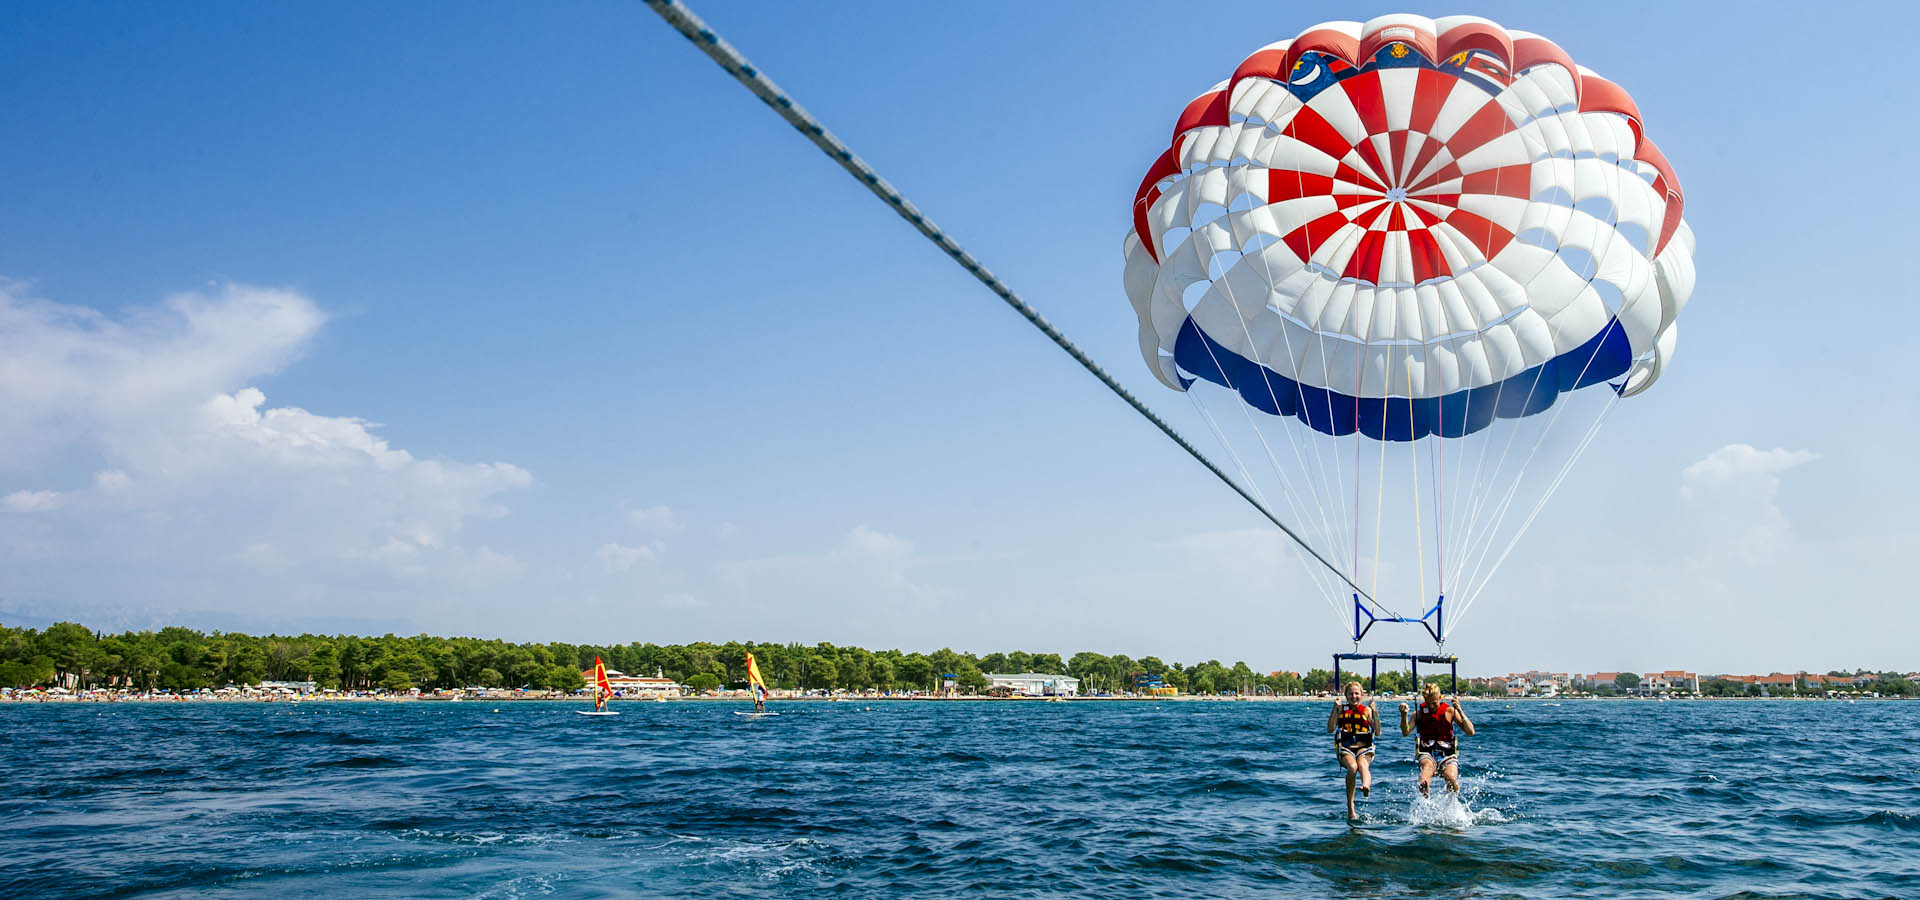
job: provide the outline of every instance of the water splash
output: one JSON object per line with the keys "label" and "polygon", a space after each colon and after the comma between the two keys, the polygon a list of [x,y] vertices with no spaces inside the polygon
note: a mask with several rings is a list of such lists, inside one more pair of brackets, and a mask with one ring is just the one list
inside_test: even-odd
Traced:
{"label": "water splash", "polygon": [[1477,825],[1505,824],[1515,818],[1493,804],[1494,798],[1487,783],[1497,776],[1460,779],[1461,791],[1457,794],[1446,789],[1442,778],[1437,774],[1432,780],[1430,796],[1422,797],[1413,792],[1406,816],[1408,823],[1417,828],[1464,830]]}

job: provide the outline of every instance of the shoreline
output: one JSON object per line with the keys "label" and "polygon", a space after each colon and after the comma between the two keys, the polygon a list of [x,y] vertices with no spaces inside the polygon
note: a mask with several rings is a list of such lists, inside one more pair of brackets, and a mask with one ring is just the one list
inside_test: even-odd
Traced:
{"label": "shoreline", "polygon": [[[436,694],[323,693],[302,695],[260,693],[222,694],[131,694],[96,692],[62,694],[30,691],[0,694],[0,708],[16,705],[67,704],[167,704],[192,703],[300,705],[314,703],[521,703],[530,702],[591,704],[593,697],[533,692],[496,695],[478,693],[454,695]],[[769,701],[784,704],[904,702],[985,703],[1330,703],[1339,699],[1333,694],[1246,697],[1185,695],[1157,697],[1100,696],[1032,697],[909,695],[774,696]],[[1527,703],[1564,704],[1598,702],[1805,702],[1902,701],[1916,698],[1859,696],[1845,697],[1804,696],[1752,697],[1677,696],[1673,697],[1466,697],[1461,699],[1472,705]],[[748,703],[750,697],[721,695],[666,698],[613,698],[617,705],[668,703]],[[1373,698],[1376,702],[1391,703],[1411,698],[1387,696]]]}

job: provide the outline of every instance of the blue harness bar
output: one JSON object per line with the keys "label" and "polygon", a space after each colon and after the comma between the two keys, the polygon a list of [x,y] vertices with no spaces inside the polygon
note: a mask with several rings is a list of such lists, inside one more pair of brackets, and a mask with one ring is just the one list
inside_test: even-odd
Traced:
{"label": "blue harness bar", "polygon": [[1396,616],[1392,617],[1378,616],[1362,604],[1359,594],[1355,594],[1353,598],[1354,612],[1352,635],[1357,645],[1376,623],[1388,623],[1418,624],[1425,628],[1437,644],[1444,644],[1444,594],[1440,595],[1434,605],[1416,618]]}
{"label": "blue harness bar", "polygon": [[1383,652],[1371,653],[1351,652],[1333,654],[1334,689],[1337,694],[1341,690],[1342,660],[1369,660],[1371,668],[1368,689],[1370,693],[1377,689],[1378,663],[1381,659],[1409,661],[1411,669],[1411,676],[1417,693],[1420,684],[1419,663],[1442,664],[1448,666],[1450,676],[1449,693],[1457,694],[1457,656],[1448,655]]}

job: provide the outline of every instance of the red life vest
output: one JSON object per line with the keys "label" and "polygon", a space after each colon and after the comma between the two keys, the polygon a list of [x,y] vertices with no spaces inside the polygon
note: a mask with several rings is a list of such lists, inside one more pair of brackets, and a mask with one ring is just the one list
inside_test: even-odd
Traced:
{"label": "red life vest", "polygon": [[1336,721],[1337,733],[1344,735],[1374,735],[1374,729],[1369,707],[1364,703],[1352,704],[1341,703]]}
{"label": "red life vest", "polygon": [[1433,708],[1423,702],[1415,716],[1415,724],[1420,740],[1425,741],[1453,742],[1455,738],[1450,715],[1451,707],[1443,701]]}

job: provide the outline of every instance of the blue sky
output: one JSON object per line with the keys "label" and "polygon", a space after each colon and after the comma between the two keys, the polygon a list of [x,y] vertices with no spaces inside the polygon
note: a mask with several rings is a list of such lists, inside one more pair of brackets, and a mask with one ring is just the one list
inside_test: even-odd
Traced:
{"label": "blue sky", "polygon": [[[1102,650],[1302,668],[1342,642],[1301,570],[1260,519],[637,3],[392,8],[371,4],[33,6],[0,9],[0,365],[0,611],[110,623],[178,620],[263,628],[374,628],[593,641],[796,640],[923,648]],[[1685,186],[1700,275],[1673,367],[1654,390],[1625,404],[1450,646],[1475,670],[1917,666],[1898,636],[1913,633],[1914,385],[1903,340],[1920,322],[1901,263],[1911,253],[1915,119],[1885,97],[1901,51],[1873,8],[1824,8],[1845,47],[1805,47],[1805,11],[1488,3],[1471,12],[1554,38],[1576,59],[1627,86]],[[1203,423],[1141,366],[1119,271],[1132,194],[1182,106],[1258,47],[1325,19],[1363,19],[1391,9],[1315,3],[1205,16],[1154,5],[707,4],[695,9],[1100,361],[1212,453]]]}

